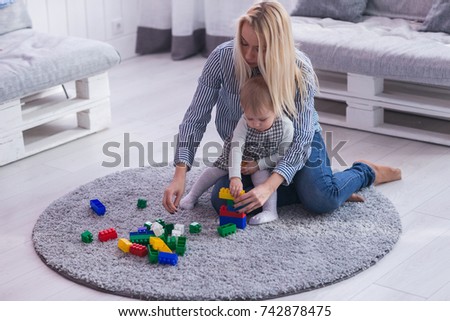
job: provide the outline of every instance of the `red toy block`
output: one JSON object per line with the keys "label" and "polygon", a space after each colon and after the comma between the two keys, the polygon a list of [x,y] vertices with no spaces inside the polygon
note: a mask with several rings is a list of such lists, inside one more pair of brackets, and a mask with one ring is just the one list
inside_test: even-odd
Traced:
{"label": "red toy block", "polygon": [[241,213],[229,211],[225,205],[222,205],[220,208],[219,215],[222,216],[226,216],[236,218],[241,218],[241,219],[246,217],[246,213]]}
{"label": "red toy block", "polygon": [[147,247],[143,245],[135,243],[133,243],[130,247],[130,253],[134,255],[136,255],[142,257],[147,255],[148,253]]}
{"label": "red toy block", "polygon": [[109,240],[115,239],[118,237],[117,233],[114,228],[108,228],[110,229],[103,230],[98,233],[98,238],[101,242],[105,242]]}

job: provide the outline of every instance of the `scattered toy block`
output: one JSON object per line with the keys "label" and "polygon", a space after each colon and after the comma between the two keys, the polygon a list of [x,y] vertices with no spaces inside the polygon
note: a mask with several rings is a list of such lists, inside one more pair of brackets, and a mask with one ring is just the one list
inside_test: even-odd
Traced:
{"label": "scattered toy block", "polygon": [[138,227],[137,231],[138,233],[142,233],[144,234],[148,232],[148,229],[145,227]]}
{"label": "scattered toy block", "polygon": [[172,252],[175,251],[176,247],[177,241],[175,236],[167,236],[166,242],[167,246],[171,249]]}
{"label": "scattered toy block", "polygon": [[[179,231],[181,236],[182,235],[184,234],[184,225],[182,224],[175,224],[174,229],[174,231]],[[173,234],[173,231],[172,232]]]}
{"label": "scattered toy block", "polygon": [[117,237],[117,233],[114,228],[111,228],[100,231],[98,234],[98,238],[101,242],[105,242],[109,240],[116,239]]}
{"label": "scattered toy block", "polygon": [[144,226],[148,229],[146,230],[151,230],[152,222],[148,221],[144,223]]}
{"label": "scattered toy block", "polygon": [[153,249],[151,245],[149,245],[147,246],[148,252],[148,259],[151,264],[157,264],[158,262],[158,256],[159,252],[157,250]]}
{"label": "scattered toy block", "polygon": [[174,230],[174,224],[170,223],[168,225],[167,223],[164,227],[164,230],[166,235],[171,235],[173,230]]}
{"label": "scattered toy block", "polygon": [[136,255],[142,257],[146,256],[148,253],[147,247],[143,245],[135,243],[133,243],[130,247],[129,252],[134,255]]}
{"label": "scattered toy block", "polygon": [[176,253],[181,256],[183,256],[185,254],[186,248],[186,237],[182,236],[180,236],[177,241],[176,248]]}
{"label": "scattered toy block", "polygon": [[221,237],[225,237],[230,235],[236,233],[236,225],[232,223],[227,223],[229,224],[222,225],[217,228],[217,230],[219,234]]}
{"label": "scattered toy block", "polygon": [[106,207],[97,199],[94,199],[90,200],[90,206],[95,213],[99,216],[103,216],[104,215],[106,211]]}
{"label": "scattered toy block", "polygon": [[120,238],[118,241],[118,248],[124,252],[126,253],[130,252],[130,247],[132,246],[132,242],[125,238]]}
{"label": "scattered toy block", "polygon": [[202,228],[202,227],[198,222],[194,222],[190,224],[189,228],[189,232],[192,234],[196,234],[201,232]]}
{"label": "scattered toy block", "polygon": [[166,224],[165,221],[162,219],[157,219],[156,222],[159,223],[163,228]]}
{"label": "scattered toy block", "polygon": [[177,254],[161,252],[159,252],[158,257],[158,262],[161,264],[166,264],[173,265],[173,266],[177,264],[178,260],[178,258]]}
{"label": "scattered toy block", "polygon": [[85,243],[91,243],[93,240],[93,236],[91,232],[87,230],[85,230],[81,235],[81,240]]}
{"label": "scattered toy block", "polygon": [[155,235],[154,234],[154,233],[150,231],[147,231],[147,233],[130,232],[129,236],[129,240],[133,243],[137,243],[140,244],[145,245],[149,244],[149,238]]}
{"label": "scattered toy block", "polygon": [[172,252],[170,249],[163,240],[157,237],[150,237],[150,244],[153,248],[154,249],[161,252],[172,253]]}
{"label": "scattered toy block", "polygon": [[140,209],[146,208],[147,206],[147,201],[148,200],[144,199],[139,198],[137,202],[137,207]]}
{"label": "scattered toy block", "polygon": [[164,234],[164,227],[161,223],[157,221],[158,222],[153,223],[151,227],[151,229],[157,237],[158,236],[162,236],[160,235]]}

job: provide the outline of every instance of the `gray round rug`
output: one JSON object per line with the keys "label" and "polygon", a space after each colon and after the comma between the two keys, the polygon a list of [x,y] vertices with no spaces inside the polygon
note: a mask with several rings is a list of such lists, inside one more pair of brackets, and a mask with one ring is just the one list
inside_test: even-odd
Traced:
{"label": "gray round rug", "polygon": [[[333,213],[322,215],[313,215],[303,210],[299,204],[279,208],[280,220],[259,226],[248,226],[227,237],[220,237],[217,231],[219,219],[210,205],[208,192],[203,196],[195,209],[171,215],[161,206],[164,187],[170,182],[173,172],[173,167],[129,169],[100,178],[82,186],[53,202],[40,216],[34,228],[32,237],[35,249],[45,264],[65,277],[83,285],[118,295],[146,300],[261,300],[299,293],[332,284],[352,276],[372,266],[390,251],[400,236],[401,226],[399,215],[392,203],[373,188],[367,188],[361,192],[367,200],[363,203],[347,203]],[[177,266],[150,264],[147,258],[122,252],[118,247],[117,239],[101,243],[96,237],[99,231],[111,228],[116,230],[119,238],[129,238],[129,232],[162,218],[166,223],[184,224],[187,238],[187,250],[184,256],[179,256]],[[100,217],[92,211],[89,204],[90,199],[99,199],[106,207],[106,214]],[[193,221],[202,224],[202,231],[198,234],[189,234],[189,226]],[[86,230],[91,231],[95,238],[92,243],[81,242],[81,234]],[[187,190],[201,169],[195,167],[188,175]],[[138,198],[147,198],[149,207],[138,209],[137,203]]]}

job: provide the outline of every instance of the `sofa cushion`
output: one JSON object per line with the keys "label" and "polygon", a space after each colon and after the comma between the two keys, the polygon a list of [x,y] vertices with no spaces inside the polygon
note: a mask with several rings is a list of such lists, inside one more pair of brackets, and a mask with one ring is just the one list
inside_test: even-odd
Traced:
{"label": "sofa cushion", "polygon": [[443,33],[430,33],[416,32],[420,24],[400,19],[366,16],[362,22],[356,24],[337,20],[306,17],[292,17],[293,32],[295,41],[299,44],[299,48],[309,56],[315,68],[319,69],[345,73],[347,72],[404,81],[437,85],[448,85],[450,81],[450,35]]}
{"label": "sofa cushion", "polygon": [[116,50],[110,45],[99,41],[73,37],[52,36],[29,29],[23,29],[5,34],[0,37],[0,103],[5,101],[14,99],[74,80],[86,78],[105,71],[120,62],[120,57]]}
{"label": "sofa cushion", "polygon": [[0,35],[13,31],[20,29],[26,28],[30,28],[32,25],[32,23],[23,0],[16,0],[12,2],[10,1],[4,3],[4,6],[0,8]]}
{"label": "sofa cushion", "polygon": [[432,5],[433,0],[369,0],[364,14],[368,15],[379,16],[394,18],[401,18],[418,21],[423,21],[427,15]]}
{"label": "sofa cushion", "polygon": [[421,31],[442,32],[450,33],[450,0],[435,0],[431,9],[425,19],[421,28],[420,29]]}
{"label": "sofa cushion", "polygon": [[365,9],[366,8],[367,0],[298,0],[296,5],[290,15],[297,16],[322,17],[327,17],[340,20],[356,22],[360,20]]}

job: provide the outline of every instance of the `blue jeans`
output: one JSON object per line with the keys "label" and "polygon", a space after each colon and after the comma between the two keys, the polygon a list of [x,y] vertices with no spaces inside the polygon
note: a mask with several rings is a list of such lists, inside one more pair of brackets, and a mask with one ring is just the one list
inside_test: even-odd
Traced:
{"label": "blue jeans", "polygon": [[[277,207],[294,204],[301,204],[308,211],[319,214],[332,212],[340,206],[354,193],[365,187],[369,186],[375,181],[375,173],[369,166],[363,163],[355,163],[349,168],[341,172],[333,173],[331,168],[324,141],[320,132],[316,132],[311,146],[311,155],[306,163],[295,175],[290,185],[286,186],[282,185],[277,189]],[[229,188],[229,181],[228,176],[224,176],[217,181],[213,189],[211,195],[211,202],[216,211],[219,212],[220,206],[226,202],[218,198],[220,188],[225,187]],[[242,176],[244,190],[247,192],[253,188],[250,176]]]}

